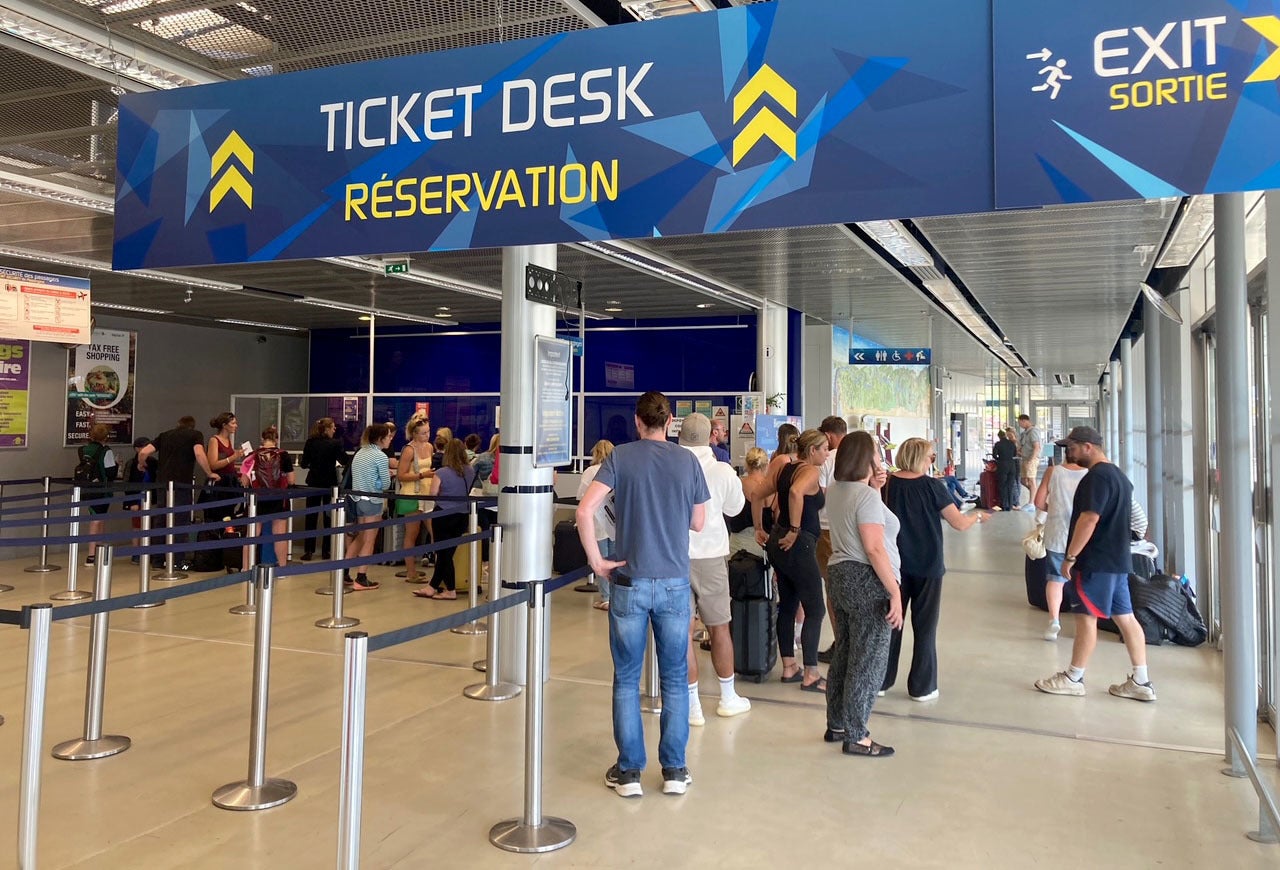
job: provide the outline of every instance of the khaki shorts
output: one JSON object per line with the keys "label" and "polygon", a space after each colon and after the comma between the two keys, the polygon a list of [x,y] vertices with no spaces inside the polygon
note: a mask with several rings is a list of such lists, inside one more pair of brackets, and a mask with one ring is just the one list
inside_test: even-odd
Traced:
{"label": "khaki shorts", "polygon": [[825,582],[828,578],[828,564],[833,552],[829,529],[822,529],[818,538],[816,548],[816,556],[818,563],[820,575]]}
{"label": "khaki shorts", "polygon": [[690,560],[690,584],[694,605],[705,627],[710,627],[725,625],[731,621],[731,617],[727,561],[722,557]]}
{"label": "khaki shorts", "polygon": [[1039,460],[1038,456],[1033,459],[1021,462],[1021,477],[1024,479],[1035,479],[1038,468]]}

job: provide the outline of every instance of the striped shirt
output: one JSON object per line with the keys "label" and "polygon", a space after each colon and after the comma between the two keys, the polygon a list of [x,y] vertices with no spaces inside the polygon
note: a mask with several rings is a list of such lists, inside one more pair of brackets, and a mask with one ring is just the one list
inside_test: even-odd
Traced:
{"label": "striped shirt", "polygon": [[[375,446],[366,444],[356,452],[351,462],[352,488],[357,491],[368,492],[382,492],[390,488],[391,478],[387,455]],[[371,501],[377,500],[371,496],[360,496],[360,498]]]}

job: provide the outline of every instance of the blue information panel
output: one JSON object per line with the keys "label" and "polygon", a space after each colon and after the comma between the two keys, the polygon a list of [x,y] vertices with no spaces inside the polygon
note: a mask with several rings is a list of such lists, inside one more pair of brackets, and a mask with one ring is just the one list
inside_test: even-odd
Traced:
{"label": "blue information panel", "polygon": [[663,20],[162,92],[126,95],[120,99],[114,265],[122,269],[692,234],[991,209],[990,19],[970,3],[934,0],[887,4],[865,0],[785,0]]}
{"label": "blue information panel", "polygon": [[850,348],[849,353],[849,365],[929,365],[931,361],[931,350],[927,348]]}
{"label": "blue information panel", "polygon": [[1280,184],[1280,54],[1280,3],[1275,0],[1078,0],[1068,3],[1041,3],[1024,0],[994,0],[994,82],[996,121],[996,204],[1000,208],[1273,188]]}
{"label": "blue information panel", "polygon": [[565,465],[571,461],[571,364],[574,346],[566,340],[536,336],[534,368],[534,443],[533,466],[540,467]]}

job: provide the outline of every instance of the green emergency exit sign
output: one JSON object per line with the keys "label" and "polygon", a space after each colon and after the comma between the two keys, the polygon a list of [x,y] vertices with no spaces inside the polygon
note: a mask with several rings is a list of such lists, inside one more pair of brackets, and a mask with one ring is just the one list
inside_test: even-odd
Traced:
{"label": "green emergency exit sign", "polygon": [[389,275],[398,274],[405,274],[409,272],[409,262],[405,261],[403,262],[385,263],[385,274]]}

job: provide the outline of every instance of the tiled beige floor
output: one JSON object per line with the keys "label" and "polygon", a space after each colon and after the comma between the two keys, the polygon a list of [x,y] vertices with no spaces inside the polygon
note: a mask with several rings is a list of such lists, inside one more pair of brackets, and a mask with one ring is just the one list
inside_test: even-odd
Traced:
{"label": "tiled beige floor", "polygon": [[[369,868],[573,866],[900,867],[1267,867],[1280,865],[1280,848],[1255,845],[1241,835],[1257,821],[1251,786],[1221,776],[1221,657],[1209,649],[1153,648],[1150,667],[1161,701],[1146,706],[1109,697],[1105,684],[1123,676],[1126,659],[1118,641],[1101,643],[1085,700],[1041,696],[1030,682],[1064,665],[1070,640],[1040,641],[1044,615],[1025,606],[1018,545],[1027,517],[1010,515],[948,541],[949,566],[941,633],[941,699],[917,705],[897,689],[878,704],[872,728],[900,754],[884,763],[847,758],[821,740],[822,700],[775,681],[739,687],[756,701],[751,714],[694,729],[688,755],[696,782],[685,798],[663,797],[651,768],[643,801],[618,800],[602,786],[602,773],[612,760],[606,615],[589,608],[589,596],[566,590],[555,595],[547,710],[545,810],[575,821],[580,837],[570,848],[545,856],[508,856],[487,844],[489,826],[521,811],[523,702],[488,704],[464,699],[460,689],[480,678],[469,664],[484,653],[484,639],[445,634],[378,653],[370,665],[362,865]],[[259,813],[226,813],[209,804],[214,787],[245,776],[253,619],[226,613],[242,594],[233,589],[186,598],[160,608],[113,616],[105,730],[133,737],[132,750],[100,762],[44,762],[40,852],[42,868],[318,868],[335,863],[342,633],[312,627],[331,602],[313,594],[319,575],[284,580],[276,599],[268,773],[296,780],[300,797],[283,807]],[[0,867],[13,867],[26,634],[4,625],[0,631],[0,758]],[[45,745],[79,735],[88,631],[79,619],[54,629]],[[374,633],[413,623],[461,605],[412,600],[404,583],[389,579],[381,591],[346,597],[347,608]],[[46,599],[64,579],[23,574],[23,560],[0,564],[0,578],[20,588],[0,598],[0,608]],[[116,593],[136,589],[136,573],[124,567]],[[1263,752],[1274,755],[1274,737],[1264,728]],[[704,690],[713,695],[716,683],[704,666]]]}

